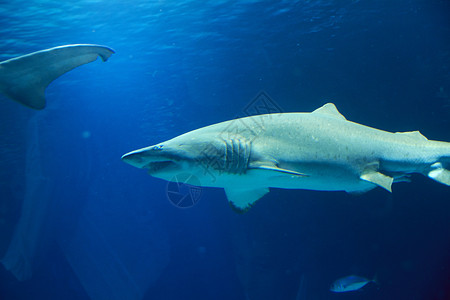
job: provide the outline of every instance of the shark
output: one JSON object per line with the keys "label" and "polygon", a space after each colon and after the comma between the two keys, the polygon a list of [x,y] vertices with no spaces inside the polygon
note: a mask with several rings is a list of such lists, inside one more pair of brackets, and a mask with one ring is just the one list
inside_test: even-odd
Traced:
{"label": "shark", "polygon": [[105,62],[114,52],[114,50],[106,46],[90,44],[75,44],[60,46],[35,52],[0,62],[0,93],[13,100],[33,109],[40,110],[46,107],[45,92],[48,85],[57,78],[67,72],[79,66],[95,61],[99,56]]}
{"label": "shark", "polygon": [[298,189],[325,191],[342,191],[359,194],[380,187],[392,193],[392,183],[410,180],[411,173],[423,174],[440,183],[450,186],[450,142],[429,140],[418,131],[404,132],[388,132],[349,121],[339,112],[333,103],[328,103],[310,113],[279,113],[251,116],[218,123],[191,131],[164,142],[127,153],[121,159],[134,167],[146,169],[151,176],[169,181],[177,181],[177,174],[188,173],[197,178],[202,186],[224,188],[227,197],[233,208],[240,212],[245,212],[259,199],[269,192],[269,188]]}

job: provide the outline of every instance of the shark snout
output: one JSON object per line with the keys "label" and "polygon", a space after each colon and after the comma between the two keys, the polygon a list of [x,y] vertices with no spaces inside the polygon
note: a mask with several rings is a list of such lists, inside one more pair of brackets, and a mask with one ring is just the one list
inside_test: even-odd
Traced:
{"label": "shark snout", "polygon": [[166,167],[173,164],[173,160],[166,155],[168,151],[163,151],[161,145],[156,145],[136,150],[125,154],[121,157],[122,161],[123,161],[135,167],[140,168],[145,168],[150,170],[148,171],[156,171]]}
{"label": "shark snout", "polygon": [[131,165],[139,168],[143,168],[145,165],[144,155],[142,155],[142,152],[138,150],[137,151],[133,151],[123,155],[121,158],[121,160]]}
{"label": "shark snout", "polygon": [[152,147],[148,147],[136,150],[125,154],[121,157],[122,161],[139,168],[143,168],[149,163],[164,160],[160,155],[160,151],[156,150],[155,146],[150,146]]}

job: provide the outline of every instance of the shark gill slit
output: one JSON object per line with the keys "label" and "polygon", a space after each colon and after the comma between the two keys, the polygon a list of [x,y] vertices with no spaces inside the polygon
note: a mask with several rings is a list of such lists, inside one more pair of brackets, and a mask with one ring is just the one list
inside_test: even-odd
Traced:
{"label": "shark gill slit", "polygon": [[249,141],[245,140],[240,144],[244,146],[243,149],[242,161],[241,165],[242,165],[241,173],[245,173],[248,168],[249,160],[250,160],[251,148],[251,142]]}
{"label": "shark gill slit", "polygon": [[224,141],[225,146],[224,153],[224,171],[235,174],[244,174],[248,166],[251,144],[247,141],[243,141],[239,139],[233,139]]}
{"label": "shark gill slit", "polygon": [[240,148],[240,144],[239,140],[232,139],[233,151],[233,169],[234,173],[240,173],[240,154],[241,156]]}
{"label": "shark gill slit", "polygon": [[227,140],[223,140],[225,148],[224,149],[223,169],[224,171],[228,171],[230,170],[229,161],[232,160],[232,154],[233,156],[232,150],[229,144],[229,141]]}
{"label": "shark gill slit", "polygon": [[[245,147],[242,146],[244,146],[241,141],[242,140],[237,140],[238,152],[239,154],[237,158],[238,159],[237,164],[237,168],[239,172],[240,175],[242,172],[243,167],[240,166],[244,166],[243,162],[244,162],[245,151]],[[242,168],[239,168],[240,167]]]}

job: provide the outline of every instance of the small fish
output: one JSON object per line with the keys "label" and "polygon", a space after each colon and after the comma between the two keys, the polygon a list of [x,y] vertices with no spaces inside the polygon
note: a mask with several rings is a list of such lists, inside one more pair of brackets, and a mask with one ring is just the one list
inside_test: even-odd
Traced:
{"label": "small fish", "polygon": [[376,282],[376,279],[369,279],[359,276],[354,275],[350,275],[342,278],[340,278],[333,282],[330,287],[330,291],[335,292],[346,292],[359,290],[370,282]]}

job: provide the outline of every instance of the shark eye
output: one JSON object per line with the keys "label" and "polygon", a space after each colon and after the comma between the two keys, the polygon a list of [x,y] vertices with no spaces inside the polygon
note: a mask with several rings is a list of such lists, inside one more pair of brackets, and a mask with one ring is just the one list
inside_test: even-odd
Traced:
{"label": "shark eye", "polygon": [[157,145],[153,147],[153,150],[162,150],[163,149],[163,145],[161,144],[159,145]]}

